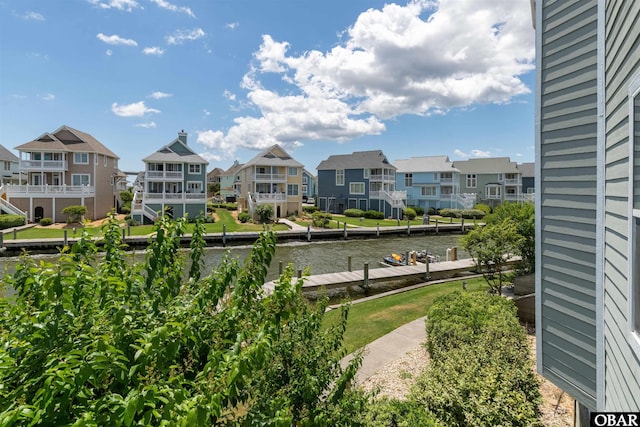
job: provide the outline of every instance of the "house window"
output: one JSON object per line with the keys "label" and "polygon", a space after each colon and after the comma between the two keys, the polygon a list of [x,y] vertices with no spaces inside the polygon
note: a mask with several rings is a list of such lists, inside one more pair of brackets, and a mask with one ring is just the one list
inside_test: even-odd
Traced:
{"label": "house window", "polygon": [[307,185],[303,184],[302,187],[302,194],[306,195],[308,191],[308,189]]}
{"label": "house window", "polygon": [[413,178],[412,173],[406,173],[405,176],[405,187],[409,187],[413,186]]}
{"label": "house window", "polygon": [[148,166],[148,171],[163,171],[163,164],[159,163],[148,163],[147,168]]}
{"label": "house window", "polygon": [[3,162],[4,166],[4,170],[6,171],[9,171],[11,168],[11,162],[9,161],[5,161]]}
{"label": "house window", "polygon": [[435,197],[436,195],[436,186],[422,186],[421,189],[421,194],[422,196],[431,197]]}
{"label": "house window", "polygon": [[298,174],[298,168],[296,167],[288,167],[288,175],[291,176],[297,176]]}
{"label": "house window", "polygon": [[108,158],[105,154],[105,156],[103,156],[104,160],[104,167],[107,167],[108,163]]}
{"label": "house window", "polygon": [[[175,172],[182,172],[182,164],[179,164],[169,163],[165,166],[167,166],[166,170],[168,171]],[[199,164],[198,166],[200,166]]]}
{"label": "house window", "polygon": [[34,185],[42,185],[42,176],[39,174],[33,174],[31,177],[31,184]]}
{"label": "house window", "polygon": [[200,174],[201,172],[201,165],[199,164],[189,164],[189,173],[192,174]]}
{"label": "house window", "polygon": [[190,193],[202,193],[203,191],[202,181],[190,181],[188,182],[187,183],[187,192]]}
{"label": "house window", "polygon": [[368,168],[363,170],[363,178],[365,179],[369,179],[370,175],[370,168],[369,170]]}
{"label": "house window", "polygon": [[97,153],[94,153],[94,164],[97,165],[98,165],[98,157],[99,157]]}
{"label": "house window", "polygon": [[302,184],[307,184],[308,182],[308,178],[305,176],[303,176],[302,180]]}
{"label": "house window", "polygon": [[488,185],[485,189],[486,198],[489,199],[500,199],[501,197],[502,191],[502,187],[497,185]]}
{"label": "house window", "polygon": [[633,79],[629,92],[629,105],[630,151],[629,155],[630,171],[629,193],[630,206],[629,241],[628,272],[629,278],[628,311],[628,341],[638,357],[640,357],[640,74]]}
{"label": "house window", "polygon": [[476,188],[477,182],[476,174],[467,174],[466,177],[466,187],[469,188]]}
{"label": "house window", "polygon": [[87,153],[74,153],[74,164],[89,164],[89,154]]}
{"label": "house window", "polygon": [[297,196],[299,195],[298,190],[298,184],[288,184],[287,187],[287,195],[290,196]]}
{"label": "house window", "polygon": [[498,175],[498,182],[503,182],[504,178],[504,174],[500,173]]}
{"label": "house window", "polygon": [[364,195],[365,193],[365,186],[364,182],[351,182],[349,186],[349,193],[355,195]]}
{"label": "house window", "polygon": [[336,170],[336,186],[344,186],[345,184],[345,179],[344,170]]}
{"label": "house window", "polygon": [[72,185],[75,186],[88,186],[90,181],[90,175],[88,174],[72,174]]}

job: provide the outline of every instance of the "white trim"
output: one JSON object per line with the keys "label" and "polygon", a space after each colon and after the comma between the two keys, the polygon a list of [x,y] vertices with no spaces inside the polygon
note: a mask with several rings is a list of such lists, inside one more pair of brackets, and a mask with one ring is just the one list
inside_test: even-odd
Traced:
{"label": "white trim", "polygon": [[[76,165],[88,165],[89,163],[89,153],[85,152],[74,152],[73,155],[73,164]],[[87,161],[85,162],[80,162],[76,161],[76,156],[78,155],[86,155],[87,157]]]}
{"label": "white trim", "polygon": [[202,165],[198,164],[189,164],[188,171],[189,174],[201,174],[202,172]]}
{"label": "white trim", "polygon": [[605,352],[604,323],[604,270],[605,258],[604,254],[605,238],[605,230],[607,226],[605,222],[605,192],[606,184],[605,180],[606,162],[606,101],[605,90],[606,86],[605,77],[605,0],[598,0],[597,5],[597,115],[596,178],[596,224],[601,225],[596,227],[595,268],[595,309],[596,347],[595,351],[596,361],[596,411],[605,411]]}
{"label": "white trim", "polygon": [[[79,173],[72,173],[71,176],[71,185],[74,186],[91,185],[91,174]],[[81,177],[85,176],[88,177],[88,181],[86,184],[82,182],[82,181],[76,184],[75,182],[74,184],[74,177],[76,177],[77,176]]]}
{"label": "white trim", "polygon": [[640,96],[640,73],[632,79],[628,91],[629,144],[629,168],[628,221],[628,256],[627,260],[628,268],[627,274],[628,280],[628,289],[627,300],[628,304],[626,332],[627,340],[636,357],[640,358],[640,331],[635,331],[635,318],[638,314],[636,312],[640,303],[635,295],[634,282],[640,283],[636,278],[640,273],[640,266],[634,266],[634,261],[636,257],[636,243],[640,236],[637,230],[636,221],[640,219],[640,210],[634,206],[634,185],[635,141],[635,122],[634,99]]}
{"label": "white trim", "polygon": [[[336,169],[335,174],[336,187],[337,186],[344,186],[345,184],[345,170],[343,169]],[[338,183],[338,172],[341,172],[342,179],[342,183]]]}
{"label": "white trim", "polygon": [[[364,182],[350,182],[349,185],[349,194],[352,195],[365,195],[366,193],[366,186]],[[361,192],[355,191],[354,192],[352,186],[354,185],[360,185],[362,186],[362,190]]]}
{"label": "white trim", "polygon": [[370,170],[369,168],[365,168],[364,170],[363,168],[363,179],[369,179],[370,177]]}
{"label": "white trim", "polygon": [[542,23],[542,1],[535,1],[535,20],[537,29],[535,33],[535,61],[536,65],[535,82],[535,121],[534,126],[535,130],[534,134],[535,146],[535,164],[534,185],[539,196],[535,198],[535,251],[536,255],[535,262],[535,306],[536,340],[537,344],[536,357],[536,371],[542,375],[543,369],[542,351],[544,343],[542,337],[542,331],[543,327],[542,322],[542,264],[541,260],[542,256],[541,209],[542,205],[541,200],[544,194],[542,186],[541,171],[542,160],[541,151],[541,113],[542,59],[542,29],[540,24]]}

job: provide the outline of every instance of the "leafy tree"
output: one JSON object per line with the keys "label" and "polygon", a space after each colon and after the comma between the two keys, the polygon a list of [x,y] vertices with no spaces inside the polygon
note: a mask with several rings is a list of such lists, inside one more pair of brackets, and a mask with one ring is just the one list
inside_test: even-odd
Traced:
{"label": "leafy tree", "polygon": [[332,219],[332,215],[329,213],[327,213],[319,211],[316,211],[312,213],[313,222],[313,226],[315,227],[319,227],[323,228],[328,227],[329,224]]}
{"label": "leafy tree", "polygon": [[501,294],[503,285],[505,281],[505,275],[504,271],[508,261],[515,255],[519,253],[519,249],[524,239],[518,232],[518,224],[514,221],[508,218],[498,223],[490,223],[483,227],[479,227],[475,228],[461,238],[462,245],[473,258],[476,265],[483,275],[493,293]]}
{"label": "leafy tree", "polygon": [[67,216],[67,223],[80,223],[83,217],[87,212],[86,206],[74,205],[70,206],[66,206],[61,212]]}
{"label": "leafy tree", "polygon": [[495,209],[493,214],[485,218],[486,223],[499,223],[508,218],[512,219],[517,225],[517,231],[523,238],[519,245],[519,249],[518,254],[522,257],[521,268],[524,273],[531,273],[535,271],[535,211],[534,204],[530,202],[523,203],[505,203]]}
{"label": "leafy tree", "polygon": [[11,286],[17,294],[0,302],[0,425],[223,425],[354,425],[368,398],[350,387],[362,357],[358,357],[344,369],[339,364],[345,352],[341,344],[349,307],[343,310],[341,319],[333,326],[321,328],[326,299],[315,307],[308,306],[301,294],[302,280],[292,280],[292,268],[287,269],[272,295],[263,295],[262,285],[275,250],[276,234],[264,232],[243,264],[228,255],[208,277],[201,277],[204,244],[202,219],[197,222],[188,256],[178,250],[187,224],[183,218],[173,221],[164,216],[157,221],[144,263],[132,264],[124,252],[120,226],[112,216],[104,229],[104,256],[97,258],[97,248],[87,233],[54,263],[36,262],[26,255],[14,274],[2,277],[3,286]]}
{"label": "leafy tree", "polygon": [[119,194],[120,198],[124,204],[132,202],[133,198],[133,193],[130,191],[121,191]]}
{"label": "leafy tree", "polygon": [[207,186],[207,190],[210,195],[218,195],[220,192],[220,183],[208,183]]}
{"label": "leafy tree", "polygon": [[273,217],[274,213],[273,208],[271,205],[267,204],[262,204],[257,206],[256,206],[255,210],[258,216],[259,222],[262,223],[267,223],[271,221]]}

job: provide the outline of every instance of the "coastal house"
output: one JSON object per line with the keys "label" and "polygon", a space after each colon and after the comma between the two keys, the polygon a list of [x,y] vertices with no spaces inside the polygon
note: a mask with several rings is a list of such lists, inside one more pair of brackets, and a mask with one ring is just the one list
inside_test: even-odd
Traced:
{"label": "coastal house", "polygon": [[[460,192],[460,171],[454,167],[448,156],[428,156],[397,160],[393,163],[396,168],[396,190],[406,191],[406,205],[421,207],[427,212],[431,208],[435,209],[450,208],[465,208],[465,197]],[[474,199],[470,201],[472,208]]]}
{"label": "coastal house", "polygon": [[218,167],[217,167],[207,173],[207,183],[220,183],[221,177],[224,173],[224,172],[225,171]]}
{"label": "coastal house", "polygon": [[519,171],[515,162],[511,162],[508,157],[500,157],[496,158],[478,158],[454,162],[453,166],[460,171],[460,189],[461,193],[470,194],[475,194],[475,203],[480,203],[488,205],[493,208],[500,205],[505,201],[522,201],[522,189],[521,172]]}
{"label": "coastal house", "polygon": [[263,204],[268,204],[272,206],[275,217],[287,216],[302,211],[302,173],[303,165],[294,159],[279,145],[275,144],[261,152],[243,165],[238,164],[232,171],[234,178],[233,191],[237,196],[238,208],[249,211],[253,216],[255,206]]}
{"label": "coastal house", "polygon": [[404,202],[407,195],[405,191],[396,191],[396,167],[391,164],[381,150],[355,152],[351,154],[329,156],[318,165],[318,206],[320,210],[333,213],[342,213],[347,209],[355,208],[363,210],[376,210],[384,213],[385,217],[402,218],[403,212],[406,206]]}
{"label": "coastal house", "polygon": [[631,0],[611,1],[601,0],[568,1],[535,0],[537,86],[536,97],[536,326],[538,372],[577,400],[577,426],[588,426],[590,411],[640,411],[640,137],[640,2]]}
{"label": "coastal house", "polygon": [[118,156],[88,133],[64,125],[54,131],[45,133],[31,141],[16,147],[19,154],[18,172],[25,178],[26,183],[14,184],[5,184],[0,187],[0,196],[3,200],[3,210],[13,213],[26,213],[27,219],[33,223],[47,216],[55,221],[63,221],[67,218],[61,211],[68,206],[79,205],[87,207],[86,218],[95,219],[105,218],[116,206],[118,184],[120,173],[118,166]]}
{"label": "coastal house", "polygon": [[207,196],[206,191],[206,167],[208,162],[194,152],[188,145],[186,132],[180,131],[177,138],[144,159],[145,167],[143,187],[136,187],[131,212],[132,218],[142,223],[155,221],[160,213],[165,213],[173,217],[181,217],[187,215],[191,218],[195,218],[206,213]]}
{"label": "coastal house", "polygon": [[522,183],[522,192],[524,200],[533,201],[535,194],[535,163],[522,163],[517,165],[518,169],[520,170]]}
{"label": "coastal house", "polygon": [[5,147],[0,144],[0,185],[5,183],[14,184],[19,184],[20,179],[19,168],[19,158]]}
{"label": "coastal house", "polygon": [[240,181],[240,177],[237,172],[245,165],[236,160],[220,177],[220,195],[222,199],[228,202],[236,202],[240,196],[241,185]]}
{"label": "coastal house", "polygon": [[317,179],[315,175],[311,174],[308,170],[303,168],[302,173],[302,193],[303,201],[307,201],[308,199],[316,196],[316,185]]}

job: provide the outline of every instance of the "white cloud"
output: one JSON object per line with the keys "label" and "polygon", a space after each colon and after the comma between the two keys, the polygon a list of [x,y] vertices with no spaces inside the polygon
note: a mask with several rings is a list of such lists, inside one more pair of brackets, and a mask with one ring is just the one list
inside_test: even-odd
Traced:
{"label": "white cloud", "polygon": [[145,123],[140,123],[133,126],[139,127],[146,128],[154,128],[156,127],[156,123],[153,121]]}
{"label": "white cloud", "polygon": [[236,29],[239,25],[239,23],[237,22],[233,22],[225,25],[226,28],[231,29]]}
{"label": "white cloud", "polygon": [[461,158],[468,158],[469,156],[469,155],[461,150],[457,149],[454,150],[454,155]]}
{"label": "white cloud", "polygon": [[213,161],[218,162],[222,160],[224,158],[221,156],[213,153],[207,152],[202,152],[204,153],[200,153],[199,156],[210,162]]}
{"label": "white cloud", "polygon": [[191,41],[196,40],[205,36],[207,34],[200,28],[196,28],[192,30],[178,30],[172,35],[166,37],[168,44],[172,45],[176,45],[181,44],[185,41]]}
{"label": "white cloud", "polygon": [[114,34],[115,35],[108,36],[102,33],[97,33],[96,37],[103,42],[110,45],[118,45],[137,46],[137,42],[132,39],[126,39]]}
{"label": "white cloud", "polygon": [[41,96],[41,99],[45,101],[51,101],[55,100],[55,95],[50,93],[44,94],[46,95]]}
{"label": "white cloud", "polygon": [[134,9],[143,7],[135,0],[109,0],[105,1],[95,0],[89,0],[90,3],[103,9],[110,9],[112,8],[125,11],[130,12]]}
{"label": "white cloud", "polygon": [[155,109],[147,107],[143,100],[138,102],[125,105],[120,105],[114,102],[111,107],[112,112],[117,115],[123,117],[142,117],[147,114],[154,113],[160,113],[160,110]]}
{"label": "white cloud", "polygon": [[490,151],[486,151],[475,149],[471,151],[471,156],[473,157],[486,158],[491,157],[491,153]]}
{"label": "white cloud", "polygon": [[160,99],[173,96],[171,95],[173,94],[166,93],[159,91],[155,91],[157,92],[154,92],[147,97],[155,99]]}
{"label": "white cloud", "polygon": [[111,56],[113,53],[114,52],[110,49],[107,49],[105,53],[107,56]]}
{"label": "white cloud", "polygon": [[168,2],[169,1],[163,0],[149,0],[154,3],[159,7],[173,12],[177,12],[184,13],[190,16],[195,18],[195,16],[191,9],[187,7],[177,6]]}
{"label": "white cloud", "polygon": [[[241,85],[247,92],[247,100],[258,116],[237,117],[232,127],[216,139],[215,149],[242,147],[260,149],[274,142],[287,144],[305,140],[331,140],[344,141],[367,134],[378,134],[386,130],[382,121],[406,114],[425,116],[446,113],[452,109],[468,109],[477,104],[513,102],[514,97],[532,92],[519,77],[534,69],[534,31],[531,26],[529,1],[495,0],[488,2],[471,2],[467,0],[414,0],[403,6],[388,3],[381,9],[368,9],[343,34],[338,44],[328,51],[311,50],[299,55],[289,53],[290,43],[264,35],[262,44],[254,54],[255,62],[244,77]],[[277,75],[288,86],[279,93],[262,86],[261,77],[266,73]],[[470,155],[478,157],[487,152],[477,150]]]}
{"label": "white cloud", "polygon": [[211,113],[206,109],[203,109],[203,113],[205,117],[211,116],[210,115]]}
{"label": "white cloud", "polygon": [[146,55],[150,55],[161,56],[165,53],[165,50],[159,47],[145,47],[142,52]]}
{"label": "white cloud", "polygon": [[41,14],[36,12],[30,11],[25,13],[22,17],[26,20],[45,21],[45,17]]}
{"label": "white cloud", "polygon": [[225,90],[223,94],[223,96],[227,99],[231,101],[235,101],[236,99],[236,95],[233,93],[227,90]]}

